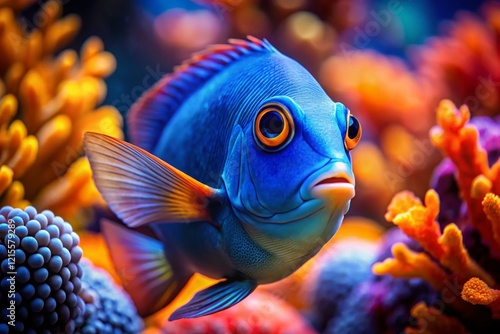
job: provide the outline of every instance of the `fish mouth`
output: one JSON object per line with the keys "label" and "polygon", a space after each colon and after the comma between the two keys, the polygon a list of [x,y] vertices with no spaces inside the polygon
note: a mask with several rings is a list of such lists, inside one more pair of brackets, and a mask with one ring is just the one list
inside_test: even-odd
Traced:
{"label": "fish mouth", "polygon": [[317,176],[311,183],[313,185],[311,190],[318,187],[331,187],[335,188],[342,187],[350,187],[354,188],[354,180],[352,176],[347,171],[341,170],[337,170],[333,170],[327,171]]}
{"label": "fish mouth", "polygon": [[341,210],[344,214],[348,212],[350,200],[354,197],[355,193],[354,180],[351,174],[343,170],[333,169],[320,174],[309,184],[312,184],[309,191],[313,197],[321,199],[325,202],[325,206],[335,210]]}
{"label": "fish mouth", "polygon": [[345,177],[343,176],[334,176],[332,177],[328,177],[320,181],[313,186],[315,187],[325,185],[331,185],[341,183],[353,184]]}

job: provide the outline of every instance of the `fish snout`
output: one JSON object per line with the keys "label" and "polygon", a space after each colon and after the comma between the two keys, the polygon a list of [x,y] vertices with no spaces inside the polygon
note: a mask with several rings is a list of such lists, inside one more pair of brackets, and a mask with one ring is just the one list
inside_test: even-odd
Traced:
{"label": "fish snout", "polygon": [[336,163],[329,168],[323,169],[316,174],[310,183],[309,192],[312,197],[321,199],[325,202],[325,206],[333,210],[342,210],[343,214],[347,213],[350,201],[355,195],[355,185],[354,178],[348,167],[342,163]]}

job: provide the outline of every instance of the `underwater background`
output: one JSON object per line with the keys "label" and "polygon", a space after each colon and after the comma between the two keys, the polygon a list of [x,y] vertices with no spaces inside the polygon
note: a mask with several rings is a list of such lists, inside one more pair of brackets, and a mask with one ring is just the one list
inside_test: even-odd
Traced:
{"label": "underwater background", "polygon": [[[164,333],[500,333],[500,1],[329,0],[177,0],[0,0],[0,300],[0,332]],[[340,230],[318,255],[291,276],[279,282],[259,287],[249,298],[229,309],[207,317],[167,322],[170,313],[214,281],[197,274],[171,306],[143,320],[121,286],[120,277],[127,277],[126,269],[118,275],[109,258],[99,227],[100,219],[114,219],[92,182],[90,167],[82,148],[82,133],[92,131],[127,139],[124,117],[135,100],[175,66],[208,45],[249,35],[267,39],[281,52],[305,65],[334,101],[342,102],[357,116],[364,128],[364,137],[352,154],[357,194]],[[10,230],[15,230],[15,286],[10,278],[8,239]],[[15,298],[15,327],[10,321],[10,291]]]}

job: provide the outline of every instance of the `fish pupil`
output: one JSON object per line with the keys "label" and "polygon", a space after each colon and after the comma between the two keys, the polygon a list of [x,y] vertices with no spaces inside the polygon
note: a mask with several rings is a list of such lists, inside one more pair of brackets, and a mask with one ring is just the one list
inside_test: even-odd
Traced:
{"label": "fish pupil", "polygon": [[274,111],[270,111],[264,115],[260,121],[259,128],[260,132],[267,138],[272,138],[276,137],[283,131],[284,127],[284,121],[282,115],[278,112]]}
{"label": "fish pupil", "polygon": [[355,117],[351,115],[349,118],[349,125],[348,132],[348,136],[350,139],[354,139],[358,135],[359,129],[359,123],[357,119]]}

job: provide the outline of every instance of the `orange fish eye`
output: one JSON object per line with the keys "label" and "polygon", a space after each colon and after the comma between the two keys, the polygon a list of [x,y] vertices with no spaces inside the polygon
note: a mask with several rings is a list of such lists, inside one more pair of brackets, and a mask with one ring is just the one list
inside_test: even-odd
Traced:
{"label": "orange fish eye", "polygon": [[294,125],[292,117],[287,110],[279,105],[271,104],[261,108],[255,120],[253,132],[258,144],[264,149],[270,151],[274,151],[281,148],[290,141],[294,133]]}
{"label": "orange fish eye", "polygon": [[345,141],[344,139],[345,146],[347,150],[351,150],[355,148],[359,142],[361,138],[362,134],[362,129],[361,125],[357,119],[357,118],[352,115],[349,113],[347,117],[347,122],[348,128],[346,132]]}

